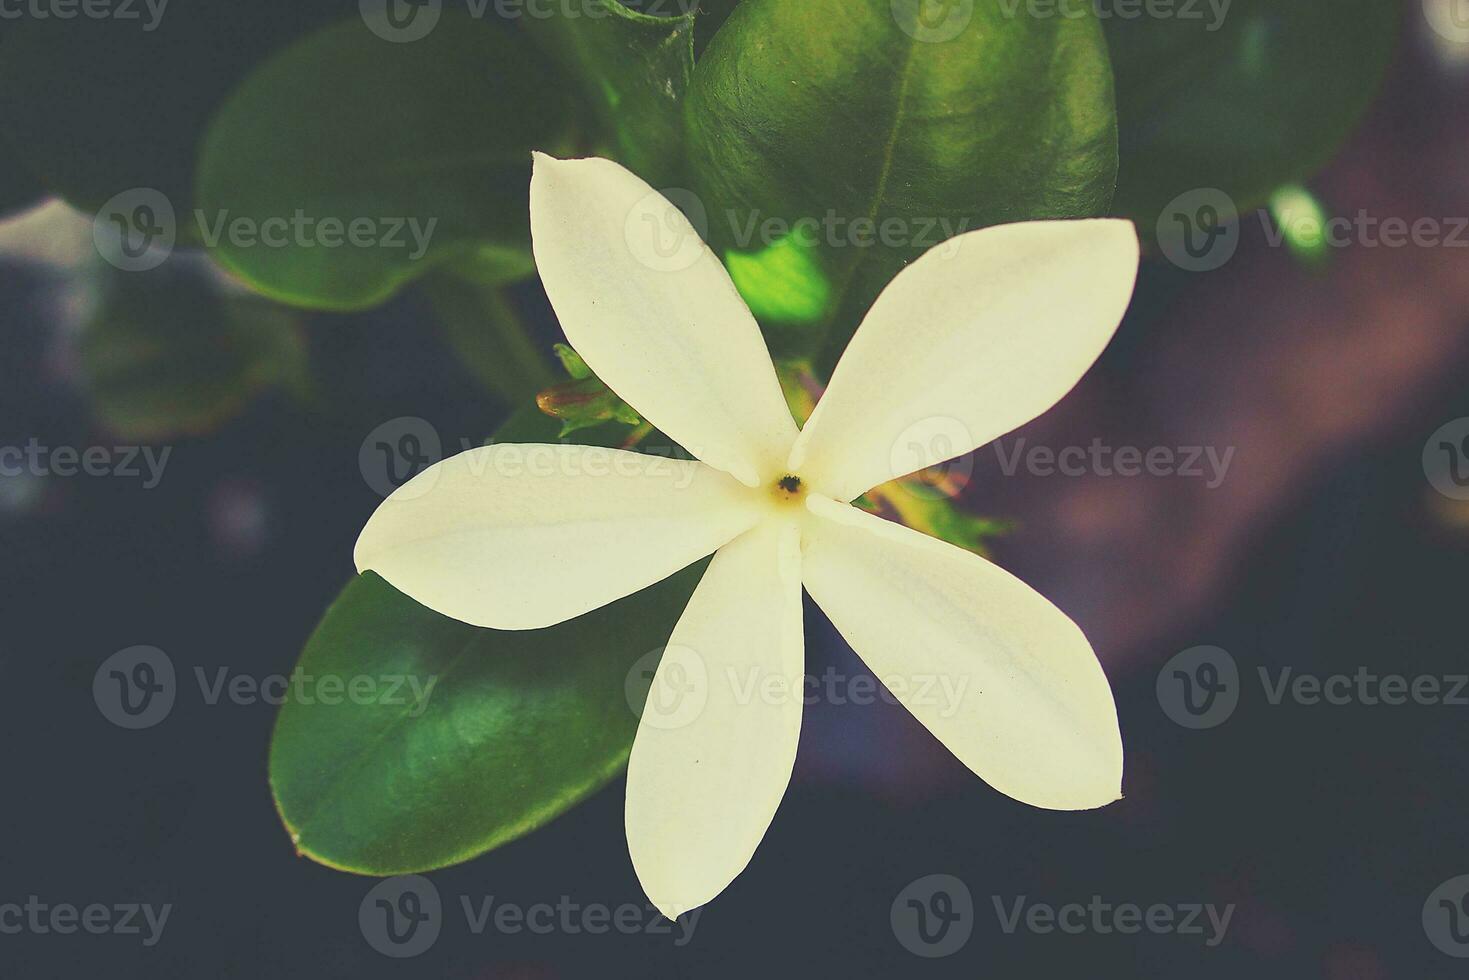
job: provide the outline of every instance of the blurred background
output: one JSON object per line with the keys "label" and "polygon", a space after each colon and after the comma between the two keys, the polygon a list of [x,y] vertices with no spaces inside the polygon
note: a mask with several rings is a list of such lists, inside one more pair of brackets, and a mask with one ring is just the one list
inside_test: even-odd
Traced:
{"label": "blurred background", "polygon": [[[793,784],[750,868],[696,919],[690,934],[591,934],[584,928],[473,932],[459,901],[586,907],[645,906],[624,847],[620,779],[536,833],[430,878],[447,910],[438,941],[411,961],[382,956],[359,927],[359,908],[374,882],[298,858],[275,813],[265,771],[274,707],[206,700],[186,683],[165,722],[136,732],[112,725],[92,697],[93,674],[112,653],[140,644],[164,649],[182,674],[287,675],[324,610],[351,576],[354,537],[381,498],[358,464],[367,434],[401,416],[426,419],[447,443],[483,440],[508,414],[442,336],[417,327],[433,316],[421,296],[409,293],[365,314],[304,314],[263,339],[214,333],[162,368],[116,330],[151,300],[98,321],[96,279],[118,273],[96,260],[90,216],[53,203],[0,222],[0,447],[103,447],[109,475],[8,470],[0,480],[6,771],[0,902],[171,905],[162,935],[0,934],[0,971],[7,976],[552,978],[570,976],[1080,976],[1376,980],[1463,976],[1469,944],[1469,798],[1469,688],[1463,593],[1469,568],[1469,260],[1469,47],[1437,30],[1412,0],[1387,82],[1355,136],[1308,188],[1328,214],[1435,221],[1458,243],[1375,245],[1361,237],[1312,258],[1272,241],[1270,222],[1244,214],[1232,258],[1203,273],[1151,256],[1130,315],[1098,367],[1060,407],[962,468],[963,505],[1017,523],[991,550],[1086,628],[1115,686],[1128,754],[1124,801],[1093,813],[1035,811],[988,789],[896,705],[809,705]],[[1006,461],[1017,448],[1088,446],[1199,449],[1200,474],[1066,473]],[[1005,928],[1012,909],[1097,904],[1166,908],[1175,928],[1111,929]],[[167,371],[173,399],[198,407],[197,434],[138,439],[155,407],[137,400],[129,371]],[[813,605],[808,604],[808,672],[864,670]],[[257,344],[270,345],[270,385],[251,374],[217,402],[189,396],[190,381],[253,360]],[[1300,676],[1354,678],[1338,703],[1273,688]],[[558,339],[545,299],[528,288],[521,300],[540,342]],[[1391,674],[1440,695],[1384,704],[1376,680]],[[120,456],[132,445],[168,453],[155,481],[140,449],[130,477]],[[158,275],[205,276],[201,260],[179,252]]]}

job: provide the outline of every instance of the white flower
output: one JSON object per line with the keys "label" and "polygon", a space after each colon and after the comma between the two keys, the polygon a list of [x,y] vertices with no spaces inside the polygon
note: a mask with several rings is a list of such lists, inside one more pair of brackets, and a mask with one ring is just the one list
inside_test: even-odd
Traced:
{"label": "white flower", "polygon": [[[745,869],[790,782],[801,720],[801,697],[750,697],[747,677],[776,677],[803,691],[802,586],[877,676],[964,678],[959,706],[893,692],[960,760],[997,790],[1034,806],[1066,810],[1100,807],[1120,798],[1122,747],[1114,702],[1104,673],[1081,630],[1044,598],[1001,568],[967,551],[856,509],[849,502],[876,485],[971,451],[1045,412],[1072,388],[1108,344],[1130,300],[1140,255],[1133,226],[1117,219],[1017,223],[964,234],[911,263],[883,292],[857,331],[804,430],[792,420],[759,328],[718,259],[706,246],[672,270],[638,260],[625,235],[630,216],[645,212],[697,243],[696,233],[643,180],[602,159],[560,161],[538,154],[530,193],[535,262],[567,338],[604,383],[699,462],[587,447],[496,445],[465,452],[420,474],[382,504],[360,535],[355,560],[429,608],[477,626],[515,630],[548,627],[634,593],[713,553],[714,557],[670,637],[670,647],[695,652],[707,670],[703,709],[680,728],[640,724],[627,771],[626,830],[633,865],[650,899],[671,918],[711,900]],[[654,678],[654,691],[671,686],[684,658],[668,656]],[[912,437],[932,426],[969,434],[964,444]]]}

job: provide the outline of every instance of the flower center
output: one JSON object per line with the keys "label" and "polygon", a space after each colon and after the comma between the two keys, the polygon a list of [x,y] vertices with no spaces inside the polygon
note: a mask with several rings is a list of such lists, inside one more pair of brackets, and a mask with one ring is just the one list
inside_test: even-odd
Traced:
{"label": "flower center", "polygon": [[776,500],[783,503],[799,502],[806,494],[806,486],[800,477],[792,474],[787,474],[779,479],[772,488],[772,493]]}

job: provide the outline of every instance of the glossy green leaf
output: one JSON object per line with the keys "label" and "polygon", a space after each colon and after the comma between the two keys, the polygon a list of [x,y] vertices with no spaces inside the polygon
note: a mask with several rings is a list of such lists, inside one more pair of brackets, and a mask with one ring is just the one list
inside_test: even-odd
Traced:
{"label": "glossy green leaf", "polygon": [[[554,67],[531,46],[489,22],[446,10],[434,31],[410,44],[383,41],[358,22],[342,22],[301,40],[254,72],[218,113],[201,150],[197,196],[211,226],[203,235],[215,258],[267,296],[306,307],[353,310],[378,304],[408,283],[440,265],[472,263],[489,255],[494,277],[511,268],[529,269],[528,191],[532,149],[566,152],[575,124],[575,108]],[[237,220],[262,234],[241,239],[229,230]]]}
{"label": "glossy green leaf", "polygon": [[0,70],[0,127],[10,136],[27,167],[50,188],[84,210],[92,211],[117,194],[137,187],[153,188],[167,196],[180,216],[190,211],[196,148],[210,115],[240,78],[272,50],[316,26],[350,13],[361,28],[355,10],[332,0],[298,0],[263,11],[239,0],[192,0],[168,3],[156,18],[147,3],[110,4],[117,17],[76,16],[7,21]]}
{"label": "glossy green leaf", "polygon": [[821,321],[831,301],[830,286],[822,272],[814,240],[792,233],[757,251],[726,251],[724,258],[731,278],[755,315],[761,319],[795,324]]}
{"label": "glossy green leaf", "polygon": [[1116,76],[1121,152],[1116,212],[1134,218],[1145,234],[1152,234],[1167,206],[1185,192],[1211,187],[1227,192],[1240,212],[1262,205],[1279,186],[1303,180],[1326,164],[1355,127],[1378,89],[1395,47],[1399,7],[1383,0],[1234,0],[1223,19],[1201,6],[1199,18],[1111,18],[1106,24]]}
{"label": "glossy green leaf", "polygon": [[[716,249],[755,256],[787,236],[814,236],[818,244],[804,284],[777,261],[773,274],[745,278],[746,300],[768,313],[763,320],[778,355],[826,350],[819,367],[828,368],[875,297],[903,265],[955,233],[1015,220],[1100,214],[1109,207],[1116,171],[1116,133],[1111,80],[1104,38],[1094,17],[1036,19],[1008,14],[1006,0],[985,0],[942,7],[938,19],[920,0],[744,0],[731,14],[697,64],[686,112],[690,166]],[[813,319],[790,295],[826,296],[822,316]]]}
{"label": "glossy green leaf", "polygon": [[615,159],[657,186],[673,179],[681,170],[683,133],[681,107],[693,67],[694,15],[656,16],[632,10],[616,0],[585,0],[574,8],[574,14],[522,19],[530,36],[545,48],[583,88],[597,114],[609,144],[598,151]]}
{"label": "glossy green leaf", "polygon": [[168,265],[146,273],[111,273],[106,277],[98,309],[84,328],[79,345],[82,373],[95,415],[110,429],[130,439],[153,440],[207,432],[235,416],[255,394],[274,386],[300,386],[304,375],[306,352],[297,315],[254,297],[223,292],[206,267],[175,257]]}
{"label": "glossy green leaf", "polygon": [[548,359],[536,345],[523,318],[505,287],[470,281],[446,273],[430,276],[424,282],[424,290],[434,307],[442,334],[459,359],[486,389],[498,395],[511,405],[522,405],[555,380]]}
{"label": "glossy green leaf", "polygon": [[[270,754],[270,781],[282,819],[301,853],[330,867],[376,875],[416,872],[462,862],[540,827],[611,780],[625,765],[637,724],[627,687],[646,692],[654,666],[641,658],[664,646],[706,563],[701,562],[658,585],[569,622],[545,630],[508,632],[472,628],[429,611],[401,594],[373,573],[357,577],[342,593],[306,646],[297,670],[312,678],[379,678],[377,702],[289,698],[280,711]],[[503,441],[555,441],[556,422],[531,409],[520,413],[496,435]],[[395,705],[388,696],[393,679],[402,679]],[[574,442],[591,442],[595,434],[583,431]],[[412,681],[428,696],[414,699]]]}

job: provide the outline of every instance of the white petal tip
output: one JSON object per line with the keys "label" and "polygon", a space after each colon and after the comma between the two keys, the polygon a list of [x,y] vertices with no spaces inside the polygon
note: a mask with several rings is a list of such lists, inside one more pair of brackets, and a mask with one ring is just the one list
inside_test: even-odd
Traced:
{"label": "white petal tip", "polygon": [[1120,801],[1122,796],[1112,796],[1108,794],[1103,796],[1045,799],[1025,799],[1017,796],[1013,798],[1022,803],[1041,809],[1059,812],[1081,812],[1099,810]]}
{"label": "white petal tip", "polygon": [[661,903],[654,901],[653,903],[661,915],[671,922],[676,922],[681,915],[688,910],[676,904],[665,903]]}
{"label": "white petal tip", "polygon": [[1098,787],[1093,791],[1084,791],[1079,787],[1074,788],[1072,792],[1054,796],[1034,798],[1028,798],[1024,795],[1013,795],[1016,800],[1044,809],[1067,812],[1077,812],[1101,809],[1125,799],[1118,780],[1117,788],[1104,788]]}

